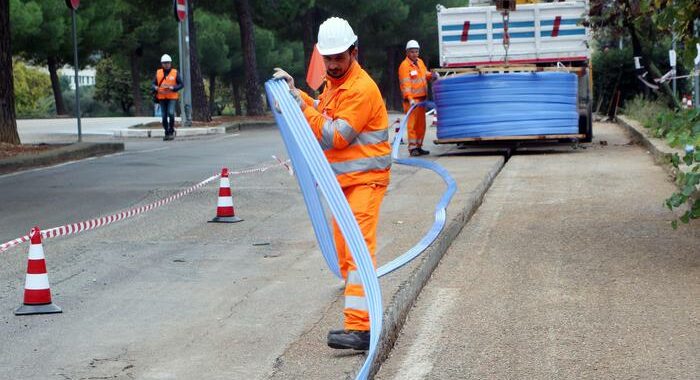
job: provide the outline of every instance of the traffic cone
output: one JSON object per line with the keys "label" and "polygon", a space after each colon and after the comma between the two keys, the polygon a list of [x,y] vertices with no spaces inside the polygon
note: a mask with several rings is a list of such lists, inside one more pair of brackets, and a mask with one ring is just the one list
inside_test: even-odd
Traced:
{"label": "traffic cone", "polygon": [[40,228],[38,226],[33,228],[30,233],[30,246],[28,254],[28,261],[24,295],[24,303],[15,311],[15,315],[47,314],[63,312],[60,308],[52,303],[50,288],[47,272]]}
{"label": "traffic cone", "polygon": [[244,220],[234,215],[235,211],[233,205],[232,195],[230,185],[228,169],[227,168],[223,168],[221,173],[220,186],[217,207],[217,216],[209,222],[222,223],[235,223]]}

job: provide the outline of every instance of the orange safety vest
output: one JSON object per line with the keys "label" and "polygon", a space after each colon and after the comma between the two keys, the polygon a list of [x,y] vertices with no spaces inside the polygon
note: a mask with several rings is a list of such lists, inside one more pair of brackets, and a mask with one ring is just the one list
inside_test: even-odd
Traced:
{"label": "orange safety vest", "polygon": [[344,188],[360,184],[378,184],[386,186],[389,184],[391,161],[391,148],[388,141],[388,116],[382,96],[375,82],[360,66],[357,62],[353,62],[346,75],[338,79],[328,77],[324,91],[317,101],[302,92],[302,97],[308,106],[304,109],[304,113],[330,164],[335,173],[341,187]]}
{"label": "orange safety vest", "polygon": [[404,100],[407,101],[418,98],[426,98],[428,93],[427,86],[427,81],[432,78],[432,73],[428,72],[426,67],[422,60],[419,57],[415,65],[407,56],[402,62],[399,67],[398,73],[402,95]]}
{"label": "orange safety vest", "polygon": [[156,85],[161,84],[158,88],[157,99],[162,100],[168,99],[177,100],[179,96],[178,92],[172,91],[166,92],[166,87],[173,87],[177,85],[177,70],[173,68],[170,69],[170,71],[165,79],[163,79],[164,73],[164,69],[157,69],[156,81],[157,79]]}

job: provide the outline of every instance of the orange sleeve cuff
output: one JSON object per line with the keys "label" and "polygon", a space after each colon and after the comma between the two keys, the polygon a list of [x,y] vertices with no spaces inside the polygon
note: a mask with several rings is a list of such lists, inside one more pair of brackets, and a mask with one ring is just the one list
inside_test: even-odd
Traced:
{"label": "orange sleeve cuff", "polygon": [[303,111],[304,115],[312,130],[312,131],[317,139],[321,138],[322,129],[324,122],[325,124],[325,119],[322,114],[317,111],[313,106],[313,104],[306,107]]}
{"label": "orange sleeve cuff", "polygon": [[299,90],[301,96],[304,102],[309,106],[313,107],[314,103],[314,99],[302,90]]}

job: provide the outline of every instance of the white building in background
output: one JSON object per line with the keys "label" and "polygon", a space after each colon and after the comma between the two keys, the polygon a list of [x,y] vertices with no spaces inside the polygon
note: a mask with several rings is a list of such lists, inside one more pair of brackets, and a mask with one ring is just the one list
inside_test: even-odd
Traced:
{"label": "white building in background", "polygon": [[[78,72],[78,82],[81,87],[88,86],[94,86],[96,81],[96,70],[90,67],[86,67]],[[66,77],[69,81],[71,90],[75,90],[76,87],[75,82],[75,76],[74,69],[70,65],[66,65],[56,71],[59,77]]]}

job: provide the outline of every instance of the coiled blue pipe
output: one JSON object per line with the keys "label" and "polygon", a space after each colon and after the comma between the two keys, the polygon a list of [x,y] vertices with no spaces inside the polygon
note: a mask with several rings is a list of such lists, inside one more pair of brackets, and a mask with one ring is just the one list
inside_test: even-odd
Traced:
{"label": "coiled blue pipe", "polygon": [[446,208],[456,190],[456,184],[447,171],[435,163],[426,160],[398,158],[400,139],[405,130],[408,117],[415,107],[433,104],[424,102],[413,106],[401,123],[400,131],[393,142],[392,155],[396,163],[430,169],[441,175],[447,185],[447,189],[436,207],[435,221],[430,231],[410,250],[375,271],[367,248],[358,225],[327,161],[317,141],[297,104],[291,97],[287,86],[283,81],[269,80],[265,85],[269,103],[273,105],[274,115],[296,173],[318,242],[327,265],[336,276],[340,277],[333,240],[318,191],[323,195],[332,214],[336,220],[356,262],[368,303],[370,319],[370,348],[366,360],[357,375],[356,379],[366,379],[375,356],[380,333],[382,328],[382,317],[383,309],[378,277],[401,267],[417,256],[427,248],[439,234],[445,224]]}
{"label": "coiled blue pipe", "polygon": [[441,79],[433,85],[434,97],[438,112],[437,135],[438,139],[452,139],[482,137],[509,136],[577,134],[578,130],[577,96],[578,84],[576,74],[562,72],[540,72],[534,73],[483,74],[461,75]]}
{"label": "coiled blue pipe", "polygon": [[403,254],[378,269],[378,274],[380,277],[393,271],[399,268],[412,260],[425,250],[437,237],[444,227],[446,220],[446,209],[457,188],[455,181],[450,175],[448,171],[436,163],[428,160],[409,158],[399,158],[398,154],[399,152],[401,138],[404,134],[407,127],[408,118],[415,108],[424,106],[432,109],[435,105],[431,102],[422,102],[412,106],[408,111],[406,115],[401,121],[399,132],[394,136],[394,140],[392,144],[392,154],[393,162],[404,165],[424,168],[431,170],[440,175],[447,187],[441,198],[435,208],[434,222],[427,234],[413,247]]}

